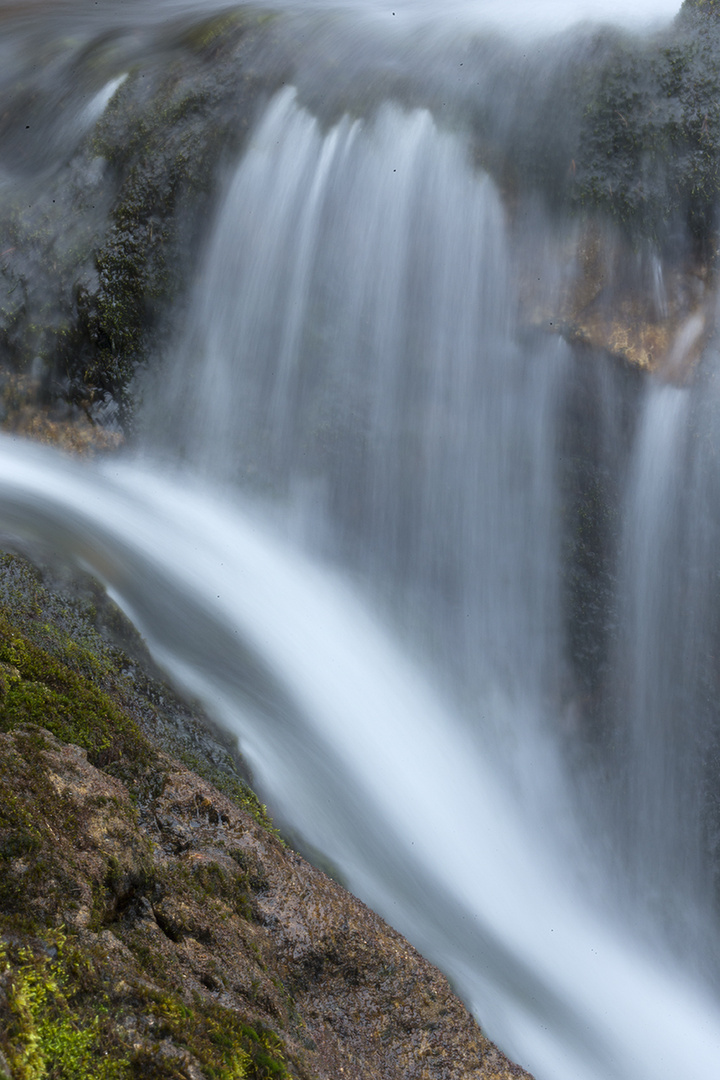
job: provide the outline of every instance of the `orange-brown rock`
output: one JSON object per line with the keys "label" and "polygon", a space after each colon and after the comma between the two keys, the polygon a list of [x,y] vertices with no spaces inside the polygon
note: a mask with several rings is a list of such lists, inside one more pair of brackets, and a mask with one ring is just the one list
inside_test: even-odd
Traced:
{"label": "orange-brown rock", "polygon": [[90,396],[77,406],[58,399],[49,403],[39,380],[31,376],[0,369],[0,402],[1,426],[4,431],[29,438],[47,445],[53,445],[70,454],[89,457],[119,449],[124,444],[124,437],[118,427],[110,427],[94,421],[91,415],[92,400]]}
{"label": "orange-brown rock", "polygon": [[542,268],[532,263],[524,276],[522,292],[526,318],[536,326],[610,354],[623,361],[672,381],[682,381],[693,369],[715,327],[717,295],[714,279],[704,264],[689,259],[665,261],[649,250],[637,252],[611,225],[589,221],[561,240],[551,258],[565,268],[562,280],[545,290]]}

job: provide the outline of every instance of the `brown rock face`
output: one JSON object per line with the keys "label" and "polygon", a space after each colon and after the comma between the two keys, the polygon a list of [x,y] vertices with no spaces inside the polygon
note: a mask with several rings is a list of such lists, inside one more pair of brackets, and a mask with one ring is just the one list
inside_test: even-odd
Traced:
{"label": "brown rock face", "polygon": [[616,237],[587,227],[581,235],[577,247],[574,273],[562,303],[562,322],[570,336],[607,351],[628,362],[672,380],[682,379],[694,366],[713,328],[715,303],[714,291],[709,287],[707,270],[703,265],[679,264],[663,266],[656,260],[657,281],[653,284],[647,262]]}
{"label": "brown rock face", "polygon": [[542,251],[521,272],[524,316],[533,325],[604,353],[672,382],[681,382],[691,373],[715,327],[717,292],[714,276],[701,260],[661,258],[650,246],[634,249],[611,223],[589,219],[564,235],[560,231],[556,249],[551,253],[550,262],[563,267],[562,279],[547,284]]}
{"label": "brown rock face", "polygon": [[[499,1080],[528,1076],[490,1044],[439,973],[375,914],[291,850],[225,795],[164,755],[141,783],[124,781],[122,766],[114,765],[115,776],[90,764],[84,751],[28,724],[0,737],[0,838],[3,945],[0,958],[0,1049],[20,1077],[37,1032],[68,1022],[75,1036],[85,1035],[101,1016],[103,1054],[117,1065],[117,1071],[76,1070],[77,1077],[291,1077],[328,1080]],[[36,1008],[27,988],[43,980],[52,987]]]}

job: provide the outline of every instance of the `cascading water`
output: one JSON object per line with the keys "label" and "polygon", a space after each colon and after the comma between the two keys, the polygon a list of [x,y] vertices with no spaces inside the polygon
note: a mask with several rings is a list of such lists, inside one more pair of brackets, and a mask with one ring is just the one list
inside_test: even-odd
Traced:
{"label": "cascading water", "polygon": [[489,179],[475,176],[462,141],[437,129],[429,114],[384,107],[372,123],[344,120],[325,134],[288,89],[273,101],[252,139],[226,198],[187,321],[188,331],[173,359],[172,386],[162,377],[158,400],[146,402],[146,420],[152,433],[167,425],[166,442],[214,475],[241,476],[261,490],[312,501],[308,518],[326,518],[343,553],[384,585],[401,582],[431,595],[455,629],[449,651],[481,680],[498,678],[518,696],[541,700],[550,683],[559,679],[559,627],[554,419],[568,353],[562,342],[536,340],[533,353],[521,351],[512,338],[517,306],[498,193]]}
{"label": "cascading water", "polygon": [[[645,385],[529,323],[524,288],[530,265],[540,267],[535,295],[556,296],[572,267],[572,229],[529,201],[516,203],[514,228],[497,185],[478,165],[464,82],[447,116],[429,90],[428,100],[344,105],[341,92],[321,110],[309,75],[268,100],[226,185],[199,263],[190,300],[164,356],[139,380],[141,456],[82,468],[20,441],[0,441],[0,520],[8,533],[39,538],[94,571],[135,619],[168,672],[237,735],[278,818],[337,864],[350,885],[447,972],[493,1038],[541,1080],[652,1080],[713,1075],[720,1048],[716,895],[718,707],[716,670],[719,511],[712,353],[692,387]],[[622,521],[593,519],[597,559],[585,577],[573,530],[587,522],[591,482]],[[89,125],[123,72],[84,103],[69,95],[62,130]],[[396,51],[410,87],[414,47],[427,58],[431,12],[416,9],[424,30]],[[376,39],[348,4],[334,42]],[[505,75],[497,91],[496,132],[524,99],[504,100],[513,79]],[[453,54],[444,38],[431,71],[442,82]],[[482,51],[477,83],[487,95],[496,68]],[[658,305],[665,303],[658,261],[646,260]],[[157,43],[158,12],[141,25]],[[125,18],[118,18],[125,53],[132,54]],[[138,29],[137,55],[155,54]],[[74,25],[74,7],[54,12]]]}

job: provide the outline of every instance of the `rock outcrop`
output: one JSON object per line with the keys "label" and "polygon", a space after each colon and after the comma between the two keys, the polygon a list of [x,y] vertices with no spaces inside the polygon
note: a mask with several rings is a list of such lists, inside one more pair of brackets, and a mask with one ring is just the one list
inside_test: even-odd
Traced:
{"label": "rock outcrop", "polygon": [[[52,441],[90,443],[87,426],[100,425],[117,431],[128,419],[127,387],[135,371],[169,331],[168,311],[182,296],[224,164],[236,157],[253,118],[256,99],[282,80],[282,73],[260,75],[257,56],[268,33],[265,17],[234,13],[190,24],[181,20],[167,29],[162,44],[149,39],[139,57],[125,49],[115,35],[106,35],[86,49],[68,44],[71,85],[83,87],[92,104],[76,115],[63,147],[43,129],[53,115],[53,103],[41,88],[15,84],[0,89],[0,146],[18,173],[4,191],[0,229],[0,415],[8,429],[26,432],[39,402],[56,427],[30,432]],[[109,93],[109,102],[92,105]]]}
{"label": "rock outcrop", "polygon": [[81,1076],[283,1076],[385,1080],[435,1077],[496,1080],[527,1075],[511,1065],[486,1040],[440,974],[367,908],[285,846],[226,796],[170,758],[158,757],[143,791],[91,765],[85,752],[30,724],[0,737],[0,770],[4,805],[2,827],[4,954],[0,1005],[5,1031],[3,1051],[15,1075],[59,1076],[70,1053],[78,1054]]}
{"label": "rock outcrop", "polygon": [[[528,1076],[490,1044],[441,974],[369,909],[284,844],[237,770],[237,758],[219,735],[140,667],[142,642],[90,582],[75,583],[75,598],[65,600],[20,558],[5,555],[1,574],[0,670],[0,1075],[15,1080],[129,1080],[134,1077],[185,1080],[294,1077],[298,1080],[503,1080]],[[205,773],[203,777],[178,760],[178,754]]]}
{"label": "rock outcrop", "polygon": [[687,257],[663,261],[649,245],[633,246],[615,225],[592,216],[558,240],[557,264],[565,267],[564,279],[548,294],[542,291],[542,275],[531,260],[521,264],[521,288],[525,322],[548,333],[561,335],[571,344],[610,355],[617,361],[654,374],[667,381],[680,383],[689,378],[715,330],[718,300],[715,270],[705,261]]}
{"label": "rock outcrop", "polygon": [[[540,198],[557,220],[572,218],[577,226],[576,279],[540,321],[631,362],[675,376],[697,357],[711,326],[718,242],[720,127],[720,27],[710,0],[687,2],[673,27],[646,40],[604,29],[556,43],[528,59],[507,42],[469,38],[458,54],[463,77],[441,57],[431,80],[405,68],[400,59],[332,66],[333,79],[317,77],[341,45],[329,23],[318,36],[310,23],[300,35],[294,20],[242,11],[199,22],[179,19],[133,48],[118,30],[84,47],[69,40],[51,47],[66,56],[68,130],[56,114],[52,83],[33,85],[30,75],[0,83],[0,149],[15,171],[3,189],[0,228],[0,419],[7,428],[74,447],[114,444],[131,428],[133,374],[169,346],[173,312],[185,293],[225,171],[239,156],[258,109],[283,84],[295,82],[302,102],[326,125],[345,113],[371,116],[384,99],[431,110],[439,120],[471,132],[477,163],[494,177],[510,210],[525,197]],[[639,259],[657,259],[671,302],[648,303],[644,280],[623,291]],[[607,230],[616,230],[622,252],[622,271],[608,282]],[[75,98],[82,91],[91,104],[81,111]],[[619,248],[613,239],[609,262],[617,262]]]}

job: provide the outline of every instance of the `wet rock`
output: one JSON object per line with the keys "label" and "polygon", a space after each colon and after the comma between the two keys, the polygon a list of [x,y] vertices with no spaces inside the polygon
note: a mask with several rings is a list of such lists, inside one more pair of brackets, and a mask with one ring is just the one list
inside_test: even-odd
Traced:
{"label": "wet rock", "polygon": [[[129,413],[128,385],[138,364],[143,364],[169,331],[168,311],[181,295],[197,255],[199,238],[223,172],[223,164],[237,155],[253,115],[257,95],[272,88],[272,80],[258,74],[254,58],[265,35],[267,19],[231,13],[223,17],[165,28],[165,40],[134,56],[109,39],[75,57],[76,44],[68,40],[57,47],[67,50],[74,84],[97,85],[96,98],[109,94],[92,116],[80,112],[67,132],[69,148],[52,138],[38,144],[38,153],[17,163],[20,174],[3,193],[3,218],[0,228],[0,371],[27,378],[22,393],[22,416],[9,418],[9,428],[26,433],[32,411],[45,411],[50,403],[65,402],[73,432],[67,436],[46,426],[34,435],[76,447],[93,442],[87,429],[112,421],[127,425]],[[6,118],[17,109],[18,85],[0,87],[0,113]],[[34,107],[46,121],[51,113],[48,94],[35,93]],[[0,124],[0,146],[11,147],[18,134]]]}
{"label": "wet rock", "polygon": [[[237,770],[238,757],[204,721],[143,669],[143,643],[92,583],[76,576],[68,582],[10,555],[0,560],[0,676],[6,689],[0,703],[0,1045],[13,1079],[30,1070],[68,1080],[121,1080],[139,1076],[196,1080],[211,1076],[292,1077],[303,1080],[439,1078],[495,1080],[525,1075],[491,1046],[439,972],[355,898],[284,845]],[[177,759],[180,752],[206,773],[204,779]]]}
{"label": "wet rock", "polygon": [[[31,725],[0,735],[0,776],[4,809],[0,818],[0,846],[24,827],[31,829],[34,840],[21,864],[5,859],[0,916],[0,966],[20,985],[45,983],[40,1004],[23,1017],[28,1037],[18,1035],[19,990],[0,1000],[0,1042],[12,1069],[27,1064],[31,1043],[53,1068],[55,1048],[43,1048],[42,1030],[63,1015],[72,1017],[73,1031],[86,1034],[87,1061],[101,1060],[101,1045],[92,1017],[102,1012],[102,1064],[126,1062],[109,1076],[137,1076],[144,1067],[154,1075],[198,1078],[240,1061],[249,1076],[265,1076],[261,1065],[275,1062],[272,1075],[333,1080],[339,1077],[396,1080],[498,1080],[525,1076],[489,1043],[440,973],[365,906],[285,846],[228,797],[170,758],[158,759],[164,782],[151,796],[91,765],[86,753]],[[184,837],[182,846],[164,843],[168,833]]]}
{"label": "wet rock", "polygon": [[661,376],[668,381],[681,382],[690,375],[716,327],[717,287],[715,272],[707,262],[689,259],[663,259],[651,244],[633,246],[613,224],[592,216],[557,242],[562,251],[557,262],[566,268],[564,279],[550,293],[542,293],[542,277],[532,260],[522,271],[521,284],[526,321],[545,332],[562,335],[570,343],[609,354],[617,360]]}

